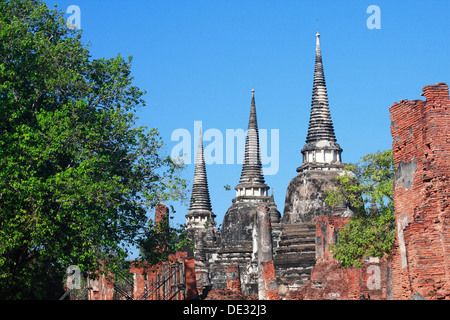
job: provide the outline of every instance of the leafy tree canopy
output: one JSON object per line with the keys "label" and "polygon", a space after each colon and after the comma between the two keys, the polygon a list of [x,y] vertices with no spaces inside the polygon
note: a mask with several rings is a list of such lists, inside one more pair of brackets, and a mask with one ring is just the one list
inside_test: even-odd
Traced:
{"label": "leafy tree canopy", "polygon": [[68,265],[78,265],[84,273],[99,270],[99,261],[106,262],[105,268],[114,268],[115,261],[124,259],[127,255],[126,246],[139,245],[150,231],[147,214],[149,209],[161,202],[183,198],[186,184],[179,174],[182,167],[163,154],[163,143],[156,129],[136,125],[135,111],[145,105],[143,98],[144,92],[132,84],[131,57],[124,59],[121,55],[108,59],[92,59],[88,47],[82,44],[81,31],[67,29],[62,13],[56,9],[50,10],[41,0],[0,0],[0,298],[49,298],[49,276],[61,280]]}
{"label": "leafy tree canopy", "polygon": [[395,216],[393,200],[393,194],[394,164],[391,150],[365,155],[358,163],[347,165],[343,175],[336,177],[337,188],[328,192],[326,200],[329,205],[334,206],[344,201],[351,207],[355,214],[340,232],[339,243],[330,247],[336,260],[342,262],[342,267],[361,266],[362,259],[369,256],[381,258],[389,256],[395,233]]}

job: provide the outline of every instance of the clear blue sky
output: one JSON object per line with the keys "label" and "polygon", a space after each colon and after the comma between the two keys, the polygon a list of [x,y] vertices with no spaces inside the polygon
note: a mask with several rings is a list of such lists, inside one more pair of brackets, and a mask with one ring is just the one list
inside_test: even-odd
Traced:
{"label": "clear blue sky", "polygon": [[[194,139],[194,121],[203,121],[203,130],[218,129],[225,136],[226,129],[246,129],[250,109],[251,89],[255,89],[256,104],[259,129],[279,129],[279,169],[277,174],[266,176],[266,183],[273,188],[278,209],[282,214],[287,185],[296,174],[296,168],[302,164],[300,151],[304,145],[308,126],[314,67],[316,19],[319,19],[322,54],[331,112],[338,142],[344,151],[342,155],[344,162],[357,162],[363,154],[391,148],[389,106],[403,99],[420,99],[421,87],[439,82],[450,82],[450,24],[448,18],[450,11],[450,0],[409,1],[364,1],[334,0],[330,1],[266,0],[177,1],[171,0],[109,1],[75,0],[64,1],[46,0],[49,7],[57,2],[58,8],[65,11],[70,4],[81,8],[81,24],[84,42],[90,42],[90,50],[94,58],[132,55],[135,84],[149,93],[145,96],[148,106],[139,112],[139,123],[158,128],[166,144],[166,151],[169,155],[177,141],[170,141],[173,130],[187,129],[192,134],[192,149],[197,143]],[[219,225],[235,194],[233,188],[239,181],[241,166],[236,160],[233,164],[214,164],[206,166],[213,209]],[[365,12],[373,3],[381,9],[381,29],[368,29],[365,22],[372,15]],[[175,223],[184,223],[187,207],[176,203]],[[189,165],[183,176],[192,181],[195,165]],[[232,191],[226,191],[223,185],[231,185]],[[205,148],[211,142],[204,141]]]}

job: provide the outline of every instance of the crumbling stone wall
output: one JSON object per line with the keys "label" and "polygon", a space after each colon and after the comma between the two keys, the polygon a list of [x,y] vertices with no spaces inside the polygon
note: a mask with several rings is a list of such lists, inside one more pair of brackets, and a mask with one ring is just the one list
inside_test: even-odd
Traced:
{"label": "crumbling stone wall", "polygon": [[392,143],[396,171],[394,193],[397,234],[393,251],[392,274],[394,299],[410,299],[419,295],[427,299],[450,299],[450,233],[449,229],[450,213],[450,115],[449,87],[444,83],[424,86],[422,95],[426,100],[403,100],[390,106]]}

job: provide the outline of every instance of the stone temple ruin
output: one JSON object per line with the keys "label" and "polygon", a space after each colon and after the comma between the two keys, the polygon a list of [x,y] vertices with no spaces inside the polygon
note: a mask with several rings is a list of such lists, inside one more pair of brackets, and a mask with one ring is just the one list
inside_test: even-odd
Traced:
{"label": "stone temple ruin", "polygon": [[297,174],[288,185],[282,219],[273,198],[269,193],[270,187],[266,184],[262,171],[254,90],[252,94],[244,160],[240,179],[235,188],[237,194],[224,217],[220,235],[216,227],[215,215],[212,211],[204,162],[202,141],[200,136],[190,208],[186,216],[186,226],[194,241],[196,250],[194,254],[198,289],[227,288],[227,270],[238,270],[241,286],[242,294],[264,296],[261,282],[262,262],[270,262],[276,276],[273,287],[281,297],[293,290],[300,289],[309,278],[316,261],[316,217],[325,215],[347,217],[352,215],[352,211],[344,205],[334,209],[325,204],[325,191],[333,187],[333,178],[341,173],[345,165],[341,160],[342,149],[337,142],[330,113],[320,46],[320,34],[316,33],[316,53],[312,100],[309,126],[305,144],[302,150],[303,163],[297,170]]}
{"label": "stone temple ruin", "polygon": [[337,243],[340,229],[354,214],[345,202],[331,208],[325,202],[326,191],[334,188],[334,179],[345,167],[341,157],[342,149],[337,142],[330,113],[320,45],[320,34],[317,33],[314,77],[309,127],[302,152],[303,164],[297,168],[297,174],[288,184],[282,218],[262,174],[254,89],[252,94],[244,161],[239,182],[235,187],[236,195],[224,217],[221,233],[217,230],[208,190],[201,137],[199,144],[190,209],[187,215],[186,226],[194,241],[196,250],[193,254],[198,294],[216,289],[227,289],[246,296],[256,296],[263,299],[450,299],[449,208],[450,111],[449,90],[445,82],[423,87],[425,100],[401,101],[390,108],[392,122],[393,150],[396,173],[394,185],[394,199],[396,214],[397,236],[392,249],[392,259],[388,261],[371,257],[364,258],[361,268],[341,268],[328,249],[331,244]]}
{"label": "stone temple ruin", "polygon": [[[315,66],[310,118],[306,141],[302,150],[303,162],[288,185],[282,218],[262,173],[254,89],[252,93],[244,160],[239,183],[235,186],[236,195],[224,217],[221,232],[217,228],[210,197],[203,153],[202,136],[200,132],[190,207],[186,215],[186,229],[195,246],[195,251],[179,252],[166,262],[157,266],[158,272],[148,273],[137,267],[130,268],[129,289],[121,289],[120,283],[110,282],[103,278],[94,281],[88,299],[113,299],[114,294],[121,293],[121,299],[221,299],[225,298],[284,299],[450,299],[450,201],[450,111],[449,88],[445,83],[425,86],[422,94],[427,100],[401,101],[390,107],[393,155],[396,169],[394,185],[394,200],[396,215],[396,236],[390,261],[366,256],[360,268],[341,268],[330,252],[329,245],[337,243],[340,231],[354,213],[345,203],[331,208],[325,204],[325,192],[334,187],[334,177],[341,174],[345,165],[341,157],[342,149],[337,142],[330,114],[320,46],[320,36],[317,32]],[[166,207],[158,206],[155,215],[169,214]],[[227,297],[220,293],[227,292]]]}

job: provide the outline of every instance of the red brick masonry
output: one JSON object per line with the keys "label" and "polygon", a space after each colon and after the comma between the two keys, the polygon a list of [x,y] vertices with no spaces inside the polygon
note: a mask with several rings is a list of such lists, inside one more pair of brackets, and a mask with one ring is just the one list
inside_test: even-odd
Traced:
{"label": "red brick masonry", "polygon": [[279,300],[278,289],[276,278],[275,269],[273,261],[271,261],[273,260],[265,262],[261,262],[262,274],[264,281],[265,296],[266,300]]}
{"label": "red brick masonry", "polygon": [[444,82],[423,87],[423,95],[426,100],[403,100],[390,106],[393,155],[396,168],[396,175],[394,193],[397,233],[392,264],[392,278],[394,299],[411,299],[413,295],[419,294],[426,299],[450,299],[450,233],[449,229],[450,213],[450,113],[449,88]]}
{"label": "red brick masonry", "polygon": [[348,300],[371,299],[390,299],[391,293],[390,280],[391,276],[389,263],[383,260],[367,257],[363,262],[361,268],[340,268],[340,263],[333,259],[329,246],[336,243],[340,231],[344,225],[350,218],[337,217],[331,216],[321,216],[316,218],[316,263],[311,273],[311,278],[299,292],[290,294],[290,298],[297,299],[326,300],[339,300],[343,299]]}
{"label": "red brick masonry", "polygon": [[240,277],[240,273],[239,266],[237,265],[232,265],[234,266],[227,267],[226,270],[227,277],[226,284],[226,288],[232,292],[236,294],[241,295],[242,294]]}

